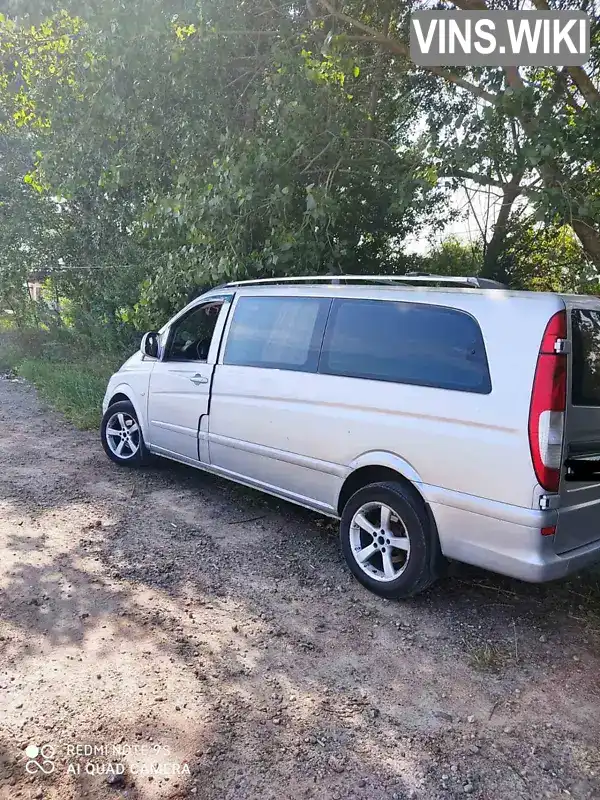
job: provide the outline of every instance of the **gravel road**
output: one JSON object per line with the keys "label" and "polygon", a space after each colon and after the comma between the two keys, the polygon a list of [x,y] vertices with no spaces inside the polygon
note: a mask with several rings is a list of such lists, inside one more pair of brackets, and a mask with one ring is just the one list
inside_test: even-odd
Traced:
{"label": "gravel road", "polygon": [[460,566],[422,598],[402,603],[383,601],[354,582],[338,551],[335,525],[315,515],[189,469],[164,463],[135,473],[108,462],[96,434],[77,431],[38,401],[33,390],[20,381],[0,379],[0,797],[57,800],[92,798],[251,800],[318,798],[380,800],[458,798],[591,798],[600,796],[600,595],[590,599],[594,584],[588,576],[560,586],[528,586]]}

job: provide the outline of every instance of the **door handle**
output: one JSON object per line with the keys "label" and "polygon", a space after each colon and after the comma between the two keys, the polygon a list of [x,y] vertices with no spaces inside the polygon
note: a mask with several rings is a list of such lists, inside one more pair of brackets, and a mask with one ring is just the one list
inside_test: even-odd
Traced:
{"label": "door handle", "polygon": [[196,385],[205,384],[209,382],[208,378],[199,374],[197,374],[192,377],[189,380]]}

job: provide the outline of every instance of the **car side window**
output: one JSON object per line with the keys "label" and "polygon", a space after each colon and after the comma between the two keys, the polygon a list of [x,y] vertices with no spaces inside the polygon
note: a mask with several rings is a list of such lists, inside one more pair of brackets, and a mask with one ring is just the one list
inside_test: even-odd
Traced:
{"label": "car side window", "polygon": [[203,304],[194,308],[186,315],[175,323],[169,337],[165,360],[172,361],[203,361],[207,360],[217,320],[224,301],[220,300]]}
{"label": "car side window", "polygon": [[485,394],[491,392],[491,383],[485,347],[479,324],[472,316],[461,310],[441,306],[418,303],[373,300],[338,299],[334,302],[327,326],[319,368],[319,373],[424,386]]}
{"label": "car side window", "polygon": [[327,317],[331,303],[330,298],[286,296],[239,297],[234,313],[226,344],[223,363],[229,365],[246,366],[309,372],[316,372]]}

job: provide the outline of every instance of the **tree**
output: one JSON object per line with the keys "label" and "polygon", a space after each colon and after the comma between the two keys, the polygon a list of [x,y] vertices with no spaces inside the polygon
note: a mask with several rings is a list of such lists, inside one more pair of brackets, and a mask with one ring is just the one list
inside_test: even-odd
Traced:
{"label": "tree", "polygon": [[[486,185],[497,185],[507,192],[507,202],[517,187],[537,209],[540,217],[550,220],[558,217],[573,228],[589,258],[600,267],[600,93],[597,86],[600,38],[596,6],[589,0],[556,0],[552,5],[543,0],[533,0],[538,9],[556,8],[586,10],[595,22],[589,71],[581,67],[549,68],[486,68],[453,70],[435,67],[416,68],[409,64],[408,15],[414,6],[411,2],[403,2],[390,21],[388,3],[368,2],[360,6],[350,3],[342,9],[332,0],[318,0],[324,19],[334,19],[338,27],[337,43],[342,52],[346,46],[354,48],[358,39],[362,47],[379,48],[390,54],[404,81],[406,75],[417,86],[431,87],[434,83],[453,90],[450,116],[444,122],[445,129],[457,130],[458,108],[462,103],[464,113],[458,128],[469,115],[480,130],[479,150],[489,150],[487,158],[473,161],[471,170],[464,166],[465,147],[453,148],[457,163],[441,164],[443,172]],[[509,125],[515,131],[514,152],[516,160],[507,176],[503,173],[495,175],[493,132],[501,121],[501,129]],[[491,4],[482,0],[456,0],[451,5],[460,10],[488,10]],[[493,4],[494,9],[515,9],[519,6],[512,0],[500,0]]]}
{"label": "tree", "polygon": [[510,284],[516,288],[542,291],[588,293],[599,293],[600,289],[597,271],[587,258],[578,239],[574,236],[571,226],[561,225],[559,221],[552,225],[542,225],[529,218],[512,226],[507,235],[506,246],[502,257],[506,278]]}
{"label": "tree", "polygon": [[150,0],[138,0],[126,8],[118,1],[77,3],[79,17],[45,4],[52,14],[36,25],[7,21],[11,51],[28,54],[5,65],[0,101],[14,132],[35,143],[37,156],[26,180],[47,197],[59,197],[68,234],[61,237],[60,269],[54,267],[52,279],[85,315],[97,314],[129,319],[140,325],[153,324],[180,304],[196,287],[254,275],[371,271],[402,269],[400,242],[433,215],[443,223],[442,193],[425,157],[426,141],[415,141],[410,129],[415,110],[409,96],[400,96],[383,67],[378,73],[378,108],[374,108],[372,81],[365,80],[362,62],[321,53],[322,35],[306,30],[306,20],[262,0],[241,4],[230,0],[203,3],[201,13],[193,0],[181,0],[167,8]]}

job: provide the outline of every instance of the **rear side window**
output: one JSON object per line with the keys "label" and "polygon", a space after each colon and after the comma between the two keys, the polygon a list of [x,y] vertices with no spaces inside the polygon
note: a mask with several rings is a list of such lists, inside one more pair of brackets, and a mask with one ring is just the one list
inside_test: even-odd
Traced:
{"label": "rear side window", "polygon": [[330,374],[379,380],[479,393],[490,393],[491,383],[483,339],[478,323],[467,313],[440,306],[410,303],[369,300],[340,300],[334,302],[327,327],[319,371]]}
{"label": "rear side window", "polygon": [[600,407],[600,312],[591,310],[575,309],[571,312],[572,324],[572,404],[578,406],[589,406]]}
{"label": "rear side window", "polygon": [[325,325],[331,302],[329,298],[295,297],[241,297],[236,305],[224,354],[224,364],[312,372],[316,372]]}

